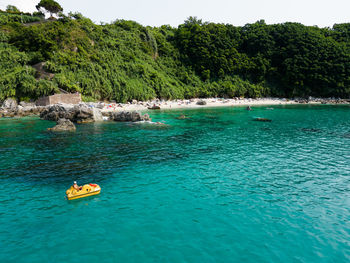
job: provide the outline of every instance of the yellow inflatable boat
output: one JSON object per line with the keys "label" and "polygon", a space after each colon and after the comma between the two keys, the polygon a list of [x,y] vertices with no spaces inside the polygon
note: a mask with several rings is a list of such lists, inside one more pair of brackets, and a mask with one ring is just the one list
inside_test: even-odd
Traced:
{"label": "yellow inflatable boat", "polygon": [[94,195],[100,194],[101,189],[99,185],[90,183],[91,184],[85,184],[80,191],[73,188],[73,186],[70,187],[66,192],[67,199],[70,200],[86,197]]}

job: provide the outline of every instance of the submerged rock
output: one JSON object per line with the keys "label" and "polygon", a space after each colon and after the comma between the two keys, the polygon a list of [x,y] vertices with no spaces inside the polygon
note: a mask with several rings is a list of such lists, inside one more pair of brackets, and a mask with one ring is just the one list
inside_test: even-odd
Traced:
{"label": "submerged rock", "polygon": [[181,115],[176,118],[177,119],[181,119],[179,120],[187,119],[191,118],[185,115]]}
{"label": "submerged rock", "polygon": [[254,121],[267,122],[271,122],[272,120],[265,118],[254,118]]}
{"label": "submerged rock", "polygon": [[156,122],[153,124],[158,125],[162,125],[160,126],[168,125],[162,122]]}
{"label": "submerged rock", "polygon": [[57,122],[56,126],[55,126],[52,128],[48,128],[49,131],[55,131],[53,132],[60,131],[75,131],[76,129],[75,125],[69,120],[67,119],[59,119]]}
{"label": "submerged rock", "polygon": [[346,133],[341,137],[346,138],[350,138],[350,132]]}
{"label": "submerged rock", "polygon": [[301,131],[306,132],[321,132],[321,130],[320,129],[312,128],[301,128]]}
{"label": "submerged rock", "polygon": [[133,126],[137,126],[139,128],[147,130],[158,130],[169,129],[170,127],[171,126],[163,122],[155,122],[149,121],[145,121],[143,122],[130,122],[128,125],[132,127]]}
{"label": "submerged rock", "polygon": [[117,112],[112,114],[112,118],[114,121],[123,122],[130,122],[147,121],[151,121],[151,119],[149,115],[147,114],[142,115],[141,113],[134,111],[130,112],[124,111],[120,111],[122,112]]}

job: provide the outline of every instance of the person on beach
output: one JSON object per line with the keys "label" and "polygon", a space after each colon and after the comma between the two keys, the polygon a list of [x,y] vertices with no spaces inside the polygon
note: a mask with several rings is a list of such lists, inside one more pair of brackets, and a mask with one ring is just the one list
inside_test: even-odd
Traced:
{"label": "person on beach", "polygon": [[82,189],[82,186],[78,186],[77,182],[75,181],[74,180],[73,187],[73,188],[77,190],[78,191]]}

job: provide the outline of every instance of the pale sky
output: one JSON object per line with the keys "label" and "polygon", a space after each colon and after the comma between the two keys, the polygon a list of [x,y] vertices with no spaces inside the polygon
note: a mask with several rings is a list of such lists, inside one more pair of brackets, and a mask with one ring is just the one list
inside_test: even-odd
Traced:
{"label": "pale sky", "polygon": [[[242,26],[247,23],[253,23],[263,18],[269,24],[288,22],[299,22],[305,25],[317,25],[320,27],[331,27],[336,23],[343,23],[350,22],[350,0],[230,0],[217,0],[213,1],[205,0],[109,0],[100,0],[96,1],[88,0],[58,0],[67,15],[68,11],[79,12],[97,23],[104,22],[108,23],[118,19],[133,20],[143,25],[158,26],[166,24],[176,27],[190,16],[196,16],[204,21],[219,23],[228,23],[237,26]],[[40,0],[0,0],[0,9],[5,10],[7,5],[15,5],[22,11],[35,11],[35,6]]]}

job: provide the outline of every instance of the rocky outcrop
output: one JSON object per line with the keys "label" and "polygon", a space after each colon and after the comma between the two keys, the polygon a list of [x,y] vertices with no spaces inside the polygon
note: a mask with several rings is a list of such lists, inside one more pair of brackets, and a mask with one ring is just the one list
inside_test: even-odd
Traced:
{"label": "rocky outcrop", "polygon": [[122,111],[120,112],[116,112],[111,114],[113,115],[109,118],[115,121],[122,122],[130,122],[147,121],[151,121],[151,119],[149,115],[147,114],[142,115],[141,113],[134,111],[130,112]]}
{"label": "rocky outcrop", "polygon": [[67,119],[71,120],[73,116],[74,115],[70,112],[68,111],[71,110],[63,106],[58,105],[54,105],[49,107],[48,107],[40,114],[40,118],[46,120],[54,121],[58,121],[60,119]]}
{"label": "rocky outcrop", "polygon": [[57,121],[60,119],[66,119],[76,123],[88,123],[98,121],[103,121],[104,117],[114,121],[127,122],[148,121],[152,120],[147,113],[143,115],[141,113],[133,111],[129,112],[124,111],[120,112],[104,112],[102,113],[100,109],[88,107],[85,105],[74,106],[70,105],[54,105],[52,106],[46,107],[44,111],[40,114],[40,118],[45,119],[43,120]]}
{"label": "rocky outcrop", "polygon": [[350,100],[349,99],[333,98],[319,98],[310,97],[306,98],[296,98],[293,100],[297,103],[303,104],[312,103],[330,104],[349,104]]}
{"label": "rocky outcrop", "polygon": [[161,109],[160,106],[159,106],[155,104],[153,106],[149,107],[148,108],[148,109],[153,110],[160,110]]}
{"label": "rocky outcrop", "polygon": [[96,108],[92,108],[93,118],[95,122],[103,121],[103,118],[101,110]]}
{"label": "rocky outcrop", "polygon": [[57,121],[60,119],[67,119],[73,122],[80,123],[86,123],[98,121],[103,121],[102,115],[100,109],[87,107],[87,106],[83,104],[74,106],[70,105],[53,105],[48,107],[40,114],[40,118],[45,119],[43,120]]}
{"label": "rocky outcrop", "polygon": [[59,132],[62,131],[75,131],[76,129],[75,125],[69,120],[67,119],[59,119],[57,122],[56,126],[55,126],[52,128],[48,128],[49,131]]}
{"label": "rocky outcrop", "polygon": [[302,104],[306,104],[310,102],[309,101],[308,99],[298,98],[300,99],[295,99],[295,102]]}
{"label": "rocky outcrop", "polygon": [[33,102],[27,102],[21,101],[19,105],[23,107],[24,108],[32,108],[36,107],[36,104]]}
{"label": "rocky outcrop", "polygon": [[11,98],[8,98],[3,102],[2,107],[4,109],[14,111],[16,110],[18,105],[16,100]]}
{"label": "rocky outcrop", "polygon": [[22,102],[18,105],[16,101],[17,100],[10,99],[6,99],[2,105],[0,109],[0,117],[22,117],[36,115],[38,115],[46,108],[42,107],[38,107],[33,103]]}
{"label": "rocky outcrop", "polygon": [[198,100],[196,104],[199,105],[206,105],[207,103],[207,102],[203,100],[199,100],[199,102]]}
{"label": "rocky outcrop", "polygon": [[41,62],[32,66],[36,71],[36,79],[47,79],[51,80],[55,75],[56,74],[50,73],[45,70],[46,62]]}
{"label": "rocky outcrop", "polygon": [[92,108],[89,108],[84,105],[82,106],[75,106],[68,112],[71,113],[71,117],[72,116],[70,120],[77,123],[90,123],[95,121],[93,110]]}

